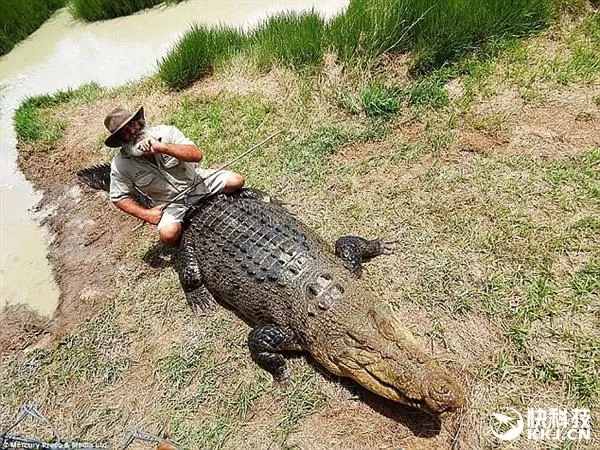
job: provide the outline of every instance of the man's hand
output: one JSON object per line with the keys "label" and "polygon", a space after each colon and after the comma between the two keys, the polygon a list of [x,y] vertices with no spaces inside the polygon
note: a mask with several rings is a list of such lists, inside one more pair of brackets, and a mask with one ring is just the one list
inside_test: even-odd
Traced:
{"label": "man's hand", "polygon": [[161,219],[163,214],[163,210],[161,208],[155,207],[156,208],[147,209],[144,214],[143,220],[150,223],[155,225],[159,223]]}
{"label": "man's hand", "polygon": [[160,221],[163,214],[162,209],[157,207],[149,209],[143,207],[137,204],[133,199],[129,198],[124,198],[124,199],[114,202],[114,205],[121,210],[141,220],[148,222],[152,224],[158,224]]}
{"label": "man's hand", "polygon": [[152,137],[147,138],[141,141],[137,144],[138,148],[147,155],[155,155],[160,153],[164,153],[167,148],[167,145],[163,143]]}

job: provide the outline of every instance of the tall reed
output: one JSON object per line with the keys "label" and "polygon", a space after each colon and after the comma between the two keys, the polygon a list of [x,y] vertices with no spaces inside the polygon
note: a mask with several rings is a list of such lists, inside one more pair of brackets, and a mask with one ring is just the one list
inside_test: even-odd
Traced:
{"label": "tall reed", "polygon": [[276,64],[293,67],[297,69],[311,65],[316,65],[322,60],[324,49],[325,20],[313,11],[305,13],[288,12],[269,18],[261,24],[257,28],[248,38],[248,46],[256,64],[260,68],[267,68]]}
{"label": "tall reed", "polygon": [[176,45],[170,53],[159,61],[158,75],[169,86],[175,88],[183,88],[189,84],[191,80],[196,79],[211,70],[219,62],[227,59],[242,49],[247,41],[244,33],[231,27],[221,26],[216,28],[204,26],[194,25]]}
{"label": "tall reed", "polygon": [[[372,61],[383,53],[413,51],[415,70],[425,72],[440,67],[486,42],[527,35],[544,26],[551,20],[555,6],[571,0],[351,0],[346,10],[327,24],[315,13],[285,13],[268,19],[250,34],[238,33],[233,47],[227,46],[228,38],[220,39],[214,34],[220,31],[202,28],[199,36],[198,27],[187,33],[160,65],[159,75],[169,86],[181,88],[198,78],[210,68],[213,61],[226,59],[243,49],[247,55],[253,57],[258,67],[268,67],[274,64],[281,64],[299,68],[318,64],[326,51],[334,51],[342,61]],[[192,62],[189,58],[198,58],[200,62]],[[230,28],[225,33],[235,33]]]}
{"label": "tall reed", "polygon": [[58,9],[65,5],[66,0],[0,0],[0,56],[7,53],[20,41],[26,38],[38,28]]}

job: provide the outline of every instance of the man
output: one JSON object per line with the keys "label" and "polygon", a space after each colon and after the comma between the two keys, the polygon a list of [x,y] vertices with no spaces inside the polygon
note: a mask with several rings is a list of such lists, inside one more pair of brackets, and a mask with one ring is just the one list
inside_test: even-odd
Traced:
{"label": "man", "polygon": [[[242,187],[245,181],[244,177],[231,171],[222,171],[211,177],[218,170],[197,168],[195,163],[200,162],[203,156],[203,151],[187,138],[174,126],[161,125],[150,127],[145,124],[144,110],[141,106],[134,115],[122,108],[115,108],[105,117],[104,124],[111,134],[104,143],[109,147],[115,148],[121,147],[120,152],[114,156],[111,166],[110,200],[121,210],[137,218],[156,225],[161,242],[170,245],[177,245],[181,236],[183,216],[190,206],[204,197],[215,194],[232,192]],[[149,209],[141,206],[131,198],[137,190],[152,200],[154,207]],[[193,189],[182,198],[176,197],[182,192],[195,185]],[[178,198],[162,210],[159,206],[167,203]]]}

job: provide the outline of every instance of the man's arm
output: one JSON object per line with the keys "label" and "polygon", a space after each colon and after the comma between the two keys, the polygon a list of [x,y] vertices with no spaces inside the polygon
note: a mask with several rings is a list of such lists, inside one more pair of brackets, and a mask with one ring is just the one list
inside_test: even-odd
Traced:
{"label": "man's arm", "polygon": [[174,144],[161,142],[153,138],[150,138],[140,144],[140,148],[144,153],[149,155],[164,154],[174,157],[180,161],[189,162],[199,162],[202,160],[203,154],[202,150],[195,145],[191,144]]}
{"label": "man's arm", "polygon": [[156,225],[160,222],[163,212],[160,208],[157,207],[148,209],[141,206],[136,203],[133,199],[129,198],[124,198],[121,200],[113,202],[116,207],[129,214],[139,219]]}
{"label": "man's arm", "polygon": [[141,206],[134,201],[130,196],[135,189],[135,185],[127,173],[126,167],[122,167],[122,162],[113,160],[111,165],[110,186],[110,192],[109,196],[112,203],[119,209],[141,220],[155,224],[159,222],[162,216],[162,210],[155,208],[148,209]]}

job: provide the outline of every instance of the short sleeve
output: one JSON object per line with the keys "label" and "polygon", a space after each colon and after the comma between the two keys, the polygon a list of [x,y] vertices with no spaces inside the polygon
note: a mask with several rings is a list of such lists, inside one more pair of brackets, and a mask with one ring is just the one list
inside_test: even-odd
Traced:
{"label": "short sleeve", "polygon": [[116,202],[126,198],[130,198],[135,189],[133,182],[128,177],[124,176],[123,171],[118,169],[118,164],[113,160],[111,164],[110,185],[109,197],[111,202]]}
{"label": "short sleeve", "polygon": [[193,141],[187,138],[179,129],[174,126],[168,126],[168,131],[166,139],[167,139],[166,143],[176,144],[181,145],[195,145]]}

